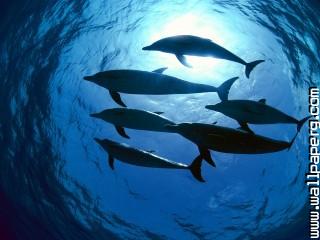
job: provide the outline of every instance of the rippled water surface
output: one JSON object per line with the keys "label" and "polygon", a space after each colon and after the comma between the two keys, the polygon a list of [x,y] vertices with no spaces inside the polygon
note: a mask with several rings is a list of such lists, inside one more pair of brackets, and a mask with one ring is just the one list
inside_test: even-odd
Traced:
{"label": "rippled water surface", "polygon": [[[260,155],[241,155],[212,152],[218,168],[203,164],[203,175],[207,182],[203,184],[196,182],[188,172],[140,168],[116,162],[114,172],[106,164],[107,154],[93,141],[94,137],[115,139],[143,149],[155,150],[157,154],[178,162],[190,163],[198,149],[179,135],[128,130],[131,140],[122,140],[111,125],[89,117],[90,113],[116,106],[105,89],[83,80],[83,76],[90,75],[103,70],[128,68],[151,71],[161,67],[169,67],[166,73],[190,81],[218,86],[228,78],[239,76],[230,93],[230,99],[267,99],[267,103],[299,119],[307,114],[308,86],[320,85],[319,41],[320,37],[320,4],[316,1],[243,1],[239,0],[163,1],[117,1],[113,0],[43,1],[37,0],[4,4],[0,25],[0,109],[1,117],[0,151],[0,223],[5,227],[1,234],[9,239],[210,239],[220,240],[273,239],[307,239],[307,190],[303,179],[307,168],[307,128],[303,129],[289,151]],[[123,99],[130,107],[163,112],[165,116],[176,122],[189,121],[211,123],[215,121],[224,126],[237,127],[237,123],[221,114],[206,110],[203,106],[219,102],[215,93],[188,95],[153,96],[123,95]],[[181,65],[172,54],[142,51],[142,47],[164,37],[178,34],[191,34],[212,39],[249,62],[258,59],[267,60],[253,71],[249,80],[244,76],[243,67],[235,63],[210,58],[187,57],[193,68],[188,69]],[[278,139],[289,141],[295,133],[295,126],[278,124],[271,126],[251,126],[257,133]]]}

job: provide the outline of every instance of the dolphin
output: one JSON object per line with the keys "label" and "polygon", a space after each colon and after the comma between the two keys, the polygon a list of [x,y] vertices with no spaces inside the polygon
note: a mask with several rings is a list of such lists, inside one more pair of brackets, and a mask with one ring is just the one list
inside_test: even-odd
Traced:
{"label": "dolphin", "polygon": [[247,62],[242,59],[231,52],[215,43],[209,39],[199,37],[190,35],[178,35],[161,39],[148,46],[141,48],[144,50],[159,51],[174,54],[181,63],[188,67],[192,67],[187,62],[185,56],[186,55],[217,58],[219,59],[223,59],[235,62],[245,65],[245,73],[248,79],[251,72],[256,66],[265,60],[259,60],[251,62]]}
{"label": "dolphin", "polygon": [[99,113],[90,114],[90,116],[96,118],[101,119],[114,125],[117,131],[121,136],[126,138],[130,138],[125,132],[124,128],[128,128],[137,130],[141,130],[163,132],[171,132],[167,129],[166,125],[171,125],[175,123],[160,114],[163,112],[152,112],[143,110],[128,108],[113,108],[111,109],[106,109]]}
{"label": "dolphin", "polygon": [[213,105],[207,105],[205,108],[212,110],[217,111],[227,116],[236,120],[244,130],[251,132],[247,124],[249,123],[254,124],[268,124],[281,123],[296,124],[298,133],[300,131],[303,125],[311,116],[308,116],[300,120],[298,120],[282,112],[281,111],[266,104],[266,99],[260,99],[259,101],[245,100],[233,100],[223,101],[217,104]]}
{"label": "dolphin", "polygon": [[94,83],[107,89],[108,89],[113,100],[121,106],[126,107],[126,106],[122,100],[119,93],[135,94],[156,95],[179,94],[186,94],[210,92],[217,92],[221,100],[227,100],[230,88],[234,82],[239,77],[232,78],[226,81],[217,88],[213,86],[188,82],[175,77],[162,74],[162,72],[167,68],[161,68],[152,72],[135,70],[113,70],[97,73],[91,76],[85,76],[84,79]]}
{"label": "dolphin", "polygon": [[[130,138],[126,132],[124,128],[130,128],[130,129],[150,131],[163,132],[172,132],[167,127],[167,125],[174,125],[174,122],[161,115],[163,112],[152,112],[143,110],[126,108],[115,108],[111,109],[107,109],[99,113],[90,114],[90,116],[103,120],[112,124],[115,126],[116,130],[122,137],[126,138]],[[215,164],[211,157],[209,150],[197,144],[196,144],[203,159],[207,161],[211,165],[215,168]]]}
{"label": "dolphin", "polygon": [[134,148],[126,144],[120,143],[115,142],[108,139],[103,139],[93,138],[104,150],[108,152],[109,158],[108,156],[108,161],[109,165],[112,170],[114,169],[114,159],[117,159],[125,163],[140,166],[154,168],[179,169],[183,169],[190,170],[192,174],[197,180],[201,182],[205,182],[201,174],[201,157],[199,156],[194,159],[192,163],[188,166],[184,164],[171,161],[165,158],[156,155],[150,152]]}
{"label": "dolphin", "polygon": [[209,149],[216,151],[225,153],[248,154],[260,154],[281,151],[285,149],[290,149],[297,135],[297,133],[290,142],[277,140],[254,134],[238,129],[234,129],[226,127],[219,126],[211,124],[195,123],[180,123],[182,124],[170,125],[167,126],[170,130],[179,133],[184,136],[191,141],[203,146]]}

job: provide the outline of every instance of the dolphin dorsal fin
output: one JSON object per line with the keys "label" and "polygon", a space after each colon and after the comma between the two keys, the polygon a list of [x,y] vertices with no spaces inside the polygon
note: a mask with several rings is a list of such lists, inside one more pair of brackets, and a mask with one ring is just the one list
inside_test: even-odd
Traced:
{"label": "dolphin dorsal fin", "polygon": [[157,112],[153,112],[156,114],[160,115],[164,113],[165,112],[159,112],[161,111]]}
{"label": "dolphin dorsal fin", "polygon": [[176,54],[177,59],[181,62],[180,63],[189,68],[193,68],[192,67],[187,61],[185,56],[184,55]]}
{"label": "dolphin dorsal fin", "polygon": [[167,71],[168,67],[162,67],[164,68],[160,68],[153,71],[151,72],[162,74],[166,69]]}
{"label": "dolphin dorsal fin", "polygon": [[261,99],[257,102],[261,103],[266,104],[266,99],[262,98],[264,99]]}
{"label": "dolphin dorsal fin", "polygon": [[147,152],[152,154],[155,153],[155,150],[148,150]]}

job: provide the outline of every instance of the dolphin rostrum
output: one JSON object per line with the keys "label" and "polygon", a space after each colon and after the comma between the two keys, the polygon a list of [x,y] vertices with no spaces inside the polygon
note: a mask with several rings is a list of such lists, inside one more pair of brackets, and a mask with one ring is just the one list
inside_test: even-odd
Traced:
{"label": "dolphin rostrum", "polygon": [[265,124],[284,123],[288,123],[297,124],[297,131],[299,132],[304,124],[311,116],[306,117],[300,120],[298,120],[282,112],[281,111],[266,104],[266,99],[262,99],[258,101],[246,100],[233,100],[223,101],[217,104],[213,105],[207,105],[206,108],[212,110],[219,112],[227,116],[236,120],[244,130],[252,131],[248,127],[247,123],[256,124]]}
{"label": "dolphin rostrum", "polygon": [[221,100],[227,100],[230,88],[234,82],[239,77],[232,78],[226,81],[218,87],[210,86],[211,85],[193,83],[174,77],[162,74],[162,72],[167,68],[161,68],[152,72],[135,70],[112,70],[98,73],[92,76],[87,76],[83,78],[109,90],[110,94],[114,101],[121,106],[126,107],[121,98],[119,93],[135,94],[156,95],[179,94],[204,93],[205,92],[217,92]]}
{"label": "dolphin rostrum", "polygon": [[130,145],[115,142],[108,139],[103,139],[103,140],[95,138],[95,140],[104,150],[108,152],[109,157],[108,158],[108,162],[111,169],[114,169],[114,159],[117,159],[123,162],[128,164],[146,167],[155,168],[178,169],[183,169],[190,170],[193,176],[200,182],[204,182],[201,173],[201,157],[199,156],[194,159],[192,163],[188,166],[184,164],[171,161],[165,158],[156,155],[150,152],[141,150],[128,146]]}
{"label": "dolphin rostrum", "polygon": [[290,142],[282,141],[269,138],[263,136],[250,133],[243,130],[229,128],[210,124],[196,123],[182,123],[175,125],[168,125],[167,127],[172,131],[174,131],[182,135],[191,141],[203,146],[207,148],[215,151],[227,153],[246,154],[259,154],[275,152],[290,148],[292,145],[297,135],[297,133]]}
{"label": "dolphin rostrum", "polygon": [[[127,108],[115,108],[111,109],[107,109],[99,113],[90,114],[90,116],[101,119],[114,125],[117,131],[122,137],[126,138],[130,138],[126,132],[124,128],[130,128],[130,129],[150,131],[163,132],[172,132],[166,126],[175,124],[174,122],[161,115],[163,112],[152,112],[143,110]],[[215,167],[215,164],[212,159],[209,150],[200,145],[196,144],[203,159],[207,161],[211,165]]]}
{"label": "dolphin rostrum", "polygon": [[144,50],[159,51],[174,54],[181,63],[187,67],[191,67],[186,60],[185,55],[197,56],[206,57],[212,57],[216,58],[223,59],[235,62],[245,65],[245,73],[248,79],[251,72],[256,66],[265,60],[259,60],[251,62],[247,62],[242,59],[226,49],[213,42],[209,39],[201,38],[196,36],[188,35],[178,35],[161,39],[155,42],[149,46],[142,48]]}

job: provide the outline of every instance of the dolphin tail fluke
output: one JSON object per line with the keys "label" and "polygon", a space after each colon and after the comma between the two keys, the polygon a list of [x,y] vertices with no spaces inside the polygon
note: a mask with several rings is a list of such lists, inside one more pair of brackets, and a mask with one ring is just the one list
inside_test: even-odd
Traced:
{"label": "dolphin tail fluke", "polygon": [[289,144],[288,150],[291,148],[294,142],[302,127],[307,120],[313,116],[308,116],[304,118],[299,121],[297,125],[297,131],[295,135]]}
{"label": "dolphin tail fluke", "polygon": [[254,61],[246,64],[245,71],[246,77],[249,78],[251,71],[259,64],[265,61],[266,60],[256,60],[258,61]]}
{"label": "dolphin tail fluke", "polygon": [[236,77],[232,78],[228,80],[227,80],[223,83],[217,88],[217,92],[221,101],[225,101],[228,100],[228,97],[230,89],[233,84],[239,77]]}
{"label": "dolphin tail fluke", "polygon": [[308,116],[304,118],[299,121],[297,125],[297,130],[299,133],[301,129],[306,121],[310,118],[312,117],[310,116]]}
{"label": "dolphin tail fluke", "polygon": [[127,107],[122,100],[120,94],[117,92],[113,91],[109,91],[110,95],[114,101],[118,104],[123,107]]}
{"label": "dolphin tail fluke", "polygon": [[108,163],[111,169],[114,170],[114,160],[113,155],[112,157],[109,153],[108,162]]}
{"label": "dolphin tail fluke", "polygon": [[198,147],[200,154],[200,155],[202,158],[203,159],[210,165],[214,167],[216,167],[216,165],[212,158],[209,150],[200,146],[198,146]]}
{"label": "dolphin tail fluke", "polygon": [[288,148],[288,152],[290,150],[293,145],[294,142],[297,137],[297,136],[299,132],[296,132],[296,133],[290,142]]}
{"label": "dolphin tail fluke", "polygon": [[126,133],[124,128],[120,126],[115,126],[116,130],[120,136],[121,136],[125,138],[130,139],[130,138]]}
{"label": "dolphin tail fluke", "polygon": [[200,154],[199,156],[196,157],[191,164],[190,166],[189,164],[189,168],[191,172],[194,177],[195,178],[199,181],[201,182],[205,182],[205,181],[202,176],[201,173],[202,158]]}

